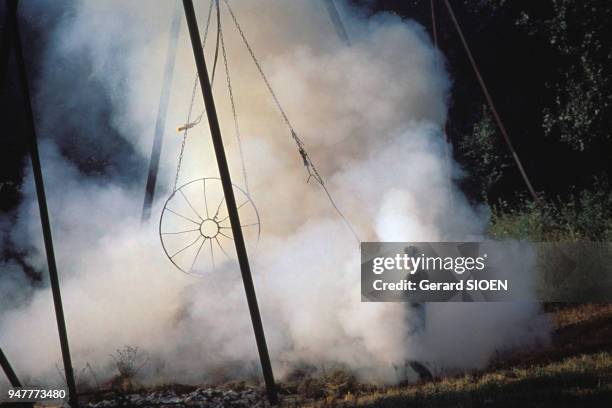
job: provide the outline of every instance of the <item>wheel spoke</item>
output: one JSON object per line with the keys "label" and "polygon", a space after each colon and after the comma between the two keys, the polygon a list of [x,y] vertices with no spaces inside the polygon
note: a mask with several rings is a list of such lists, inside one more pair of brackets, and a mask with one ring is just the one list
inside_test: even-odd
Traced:
{"label": "wheel spoke", "polygon": [[219,234],[233,241],[234,239],[231,237],[227,235],[220,231],[219,230]]}
{"label": "wheel spoke", "polygon": [[204,220],[203,219],[195,209],[194,207],[186,196],[183,192],[182,190],[179,190],[182,196],[198,218],[200,218],[200,220]]}
{"label": "wheel spoke", "polygon": [[209,213],[207,201],[206,188],[206,180],[204,177],[203,182],[203,190],[204,200],[206,211],[206,215],[208,219],[209,217]]}
{"label": "wheel spoke", "polygon": [[[237,211],[238,210],[248,203],[249,203],[249,200],[246,201],[237,207]],[[222,219],[218,221],[218,223],[222,223],[223,222],[229,218],[229,215],[228,215]]]}
{"label": "wheel spoke", "polygon": [[174,232],[162,232],[161,235],[174,235],[186,233],[191,232],[199,231],[199,229],[192,229],[194,230],[189,230]]}
{"label": "wheel spoke", "polygon": [[215,237],[215,241],[216,241],[219,247],[223,253],[227,258],[227,259],[231,261],[231,259],[230,257],[224,249],[220,243],[217,237]]}
{"label": "wheel spoke", "polygon": [[[248,227],[257,226],[260,224],[258,223],[255,223],[251,224],[241,225],[241,228]],[[217,228],[222,229],[232,229],[232,227],[230,226],[220,226]]]}
{"label": "wheel spoke", "polygon": [[200,235],[190,244],[180,250],[171,256],[170,258],[173,258],[185,250],[189,248],[195,244],[202,236]]}
{"label": "wheel spoke", "polygon": [[196,262],[200,252],[207,239],[205,238],[200,245],[196,253],[193,261],[190,267],[189,272],[191,272]]}
{"label": "wheel spoke", "polygon": [[209,240],[210,244],[211,258],[213,269],[214,271],[216,268],[214,258],[214,253],[213,249],[212,240]]}
{"label": "wheel spoke", "polygon": [[214,217],[212,217],[216,220],[217,217],[219,213],[221,206],[224,202],[225,201],[225,197],[224,195],[220,203],[219,204]]}
{"label": "wheel spoke", "polygon": [[200,223],[193,220],[167,207],[166,206],[166,210],[167,210],[176,215],[180,217],[197,225],[200,225]]}

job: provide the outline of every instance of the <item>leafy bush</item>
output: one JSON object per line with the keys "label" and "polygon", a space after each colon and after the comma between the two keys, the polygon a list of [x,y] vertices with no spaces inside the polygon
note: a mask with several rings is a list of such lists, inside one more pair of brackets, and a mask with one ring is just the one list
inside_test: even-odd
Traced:
{"label": "leafy bush", "polygon": [[519,205],[513,208],[503,201],[492,207],[492,214],[488,232],[493,238],[505,238],[528,239],[534,241],[607,241],[612,240],[612,195],[607,183],[596,183],[592,189],[585,190],[566,200],[561,199],[544,201],[539,205],[524,199]]}

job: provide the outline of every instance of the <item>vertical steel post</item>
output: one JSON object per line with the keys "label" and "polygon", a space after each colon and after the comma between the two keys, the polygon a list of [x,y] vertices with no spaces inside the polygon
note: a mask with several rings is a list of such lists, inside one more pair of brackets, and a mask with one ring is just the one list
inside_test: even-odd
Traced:
{"label": "vertical steel post", "polygon": [[70,405],[74,408],[78,407],[78,402],[65,321],[62,303],[58,273],[55,257],[50,224],[38,147],[26,69],[18,26],[17,9],[18,0],[10,0],[10,4],[13,22],[13,39],[18,73],[22,96],[24,100],[24,111],[26,123],[26,135],[28,140],[38,201],[43,234],[54,304],[64,368],[69,394]]}
{"label": "vertical steel post", "polygon": [[177,47],[181,24],[181,11],[180,2],[177,1],[175,13],[172,22],[166,57],[162,86],[155,127],[154,139],[152,149],[149,168],[141,219],[143,222],[149,220],[155,192],[164,132],[166,124],[167,113],[172,81],[174,71]]}
{"label": "vertical steel post", "polygon": [[264,330],[258,306],[246,248],[242,232],[231,180],[212,92],[202,47],[200,41],[200,35],[192,0],[183,0],[184,9],[189,31],[196,65],[198,73],[206,111],[224,193],[240,268],[253,327],[266,386],[268,399],[271,405],[278,405],[278,398],[272,368],[265,338]]}

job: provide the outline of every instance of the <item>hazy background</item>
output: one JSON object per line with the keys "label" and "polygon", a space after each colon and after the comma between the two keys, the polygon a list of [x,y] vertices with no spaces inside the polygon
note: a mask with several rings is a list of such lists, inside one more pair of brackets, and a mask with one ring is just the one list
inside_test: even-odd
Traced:
{"label": "hazy background", "polygon": [[[36,72],[32,93],[73,360],[78,371],[89,363],[102,379],[116,374],[110,354],[127,344],[137,346],[150,358],[140,373],[143,382],[175,381],[200,382],[258,374],[257,354],[239,273],[231,264],[200,280],[177,271],[163,254],[156,230],[161,207],[171,190],[181,139],[174,129],[185,122],[196,68],[184,22],[178,51],[155,206],[150,224],[140,226],[145,171],[151,146],[171,17],[175,9],[171,1],[109,1],[36,2],[25,2],[20,12],[23,20],[39,24],[45,13],[62,12],[46,39],[40,71]],[[444,57],[433,49],[429,36],[419,24],[387,13],[372,15],[345,5],[341,10],[353,42],[349,48],[338,39],[321,1],[264,1],[230,2],[278,96],[329,188],[363,240],[482,240],[488,214],[485,207],[472,207],[449,179],[461,178],[461,170],[446,158],[443,131],[451,82],[444,68]],[[222,20],[252,195],[262,219],[262,238],[251,260],[270,353],[278,377],[304,365],[349,367],[363,380],[392,383],[414,375],[397,371],[408,360],[424,361],[437,373],[483,367],[497,352],[546,340],[548,330],[536,304],[427,304],[425,330],[417,331],[412,309],[402,304],[360,303],[358,245],[315,183],[306,184],[307,175],[293,141],[222,4]],[[58,382],[61,359],[45,265],[44,249],[29,162],[24,163],[26,174],[21,190],[24,198],[17,210],[0,218],[1,243],[7,242],[24,261],[5,261],[1,266],[0,343],[25,383]],[[218,174],[205,122],[189,133],[180,182]],[[241,185],[239,158],[221,64],[214,92],[235,184]],[[202,33],[208,2],[196,2]],[[209,62],[213,53],[211,36],[206,50]],[[201,96],[197,94],[195,112],[202,110]],[[42,281],[35,281],[35,271],[42,271]],[[529,265],[508,265],[523,271]]]}

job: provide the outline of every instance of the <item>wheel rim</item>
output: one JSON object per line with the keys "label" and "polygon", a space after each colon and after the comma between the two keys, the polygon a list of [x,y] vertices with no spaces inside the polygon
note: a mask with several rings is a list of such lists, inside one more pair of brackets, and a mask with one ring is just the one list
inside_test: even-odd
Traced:
{"label": "wheel rim", "polygon": [[[163,250],[170,262],[179,270],[190,275],[201,277],[216,270],[226,263],[235,261],[235,250],[232,231],[220,178],[200,178],[186,183],[177,188],[164,203],[159,224],[159,235]],[[254,250],[261,233],[261,225],[258,211],[249,195],[238,186],[232,184],[246,245]]]}

